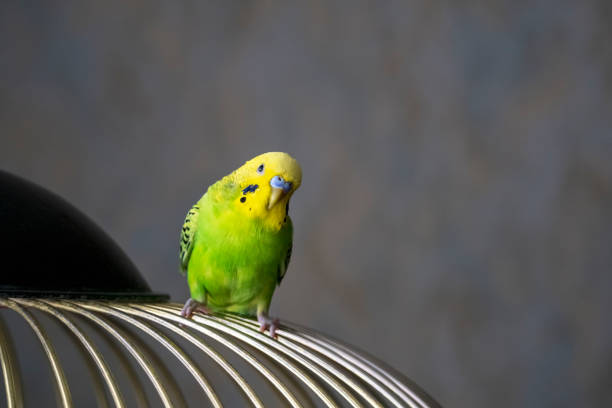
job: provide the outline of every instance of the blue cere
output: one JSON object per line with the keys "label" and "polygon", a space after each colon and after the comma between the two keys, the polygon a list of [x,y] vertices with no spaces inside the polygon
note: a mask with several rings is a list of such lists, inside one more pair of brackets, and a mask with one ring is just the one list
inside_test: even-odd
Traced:
{"label": "blue cere", "polygon": [[270,184],[273,188],[277,188],[281,189],[285,192],[288,192],[291,188],[293,183],[285,181],[282,177],[278,176],[275,176],[271,179]]}
{"label": "blue cere", "polygon": [[256,191],[259,186],[256,184],[254,185],[250,185],[243,189],[242,192],[242,193],[246,195],[246,194],[250,192],[252,193]]}

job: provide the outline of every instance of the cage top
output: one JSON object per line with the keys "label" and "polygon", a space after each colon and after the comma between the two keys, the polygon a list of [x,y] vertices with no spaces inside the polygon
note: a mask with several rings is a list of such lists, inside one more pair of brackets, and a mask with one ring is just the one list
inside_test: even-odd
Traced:
{"label": "cage top", "polygon": [[85,215],[60,197],[41,187],[6,172],[0,170],[0,225],[1,253],[0,295],[11,296],[36,297],[97,298],[156,301],[168,299],[167,295],[153,293],[132,262],[113,240]]}

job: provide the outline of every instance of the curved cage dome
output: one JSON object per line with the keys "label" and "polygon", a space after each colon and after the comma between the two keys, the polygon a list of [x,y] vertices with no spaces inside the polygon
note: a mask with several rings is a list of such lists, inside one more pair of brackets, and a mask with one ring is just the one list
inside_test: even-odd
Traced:
{"label": "curved cage dome", "polygon": [[12,296],[115,298],[167,299],[166,295],[154,294],[130,260],[112,239],[79,210],[58,196],[30,182],[0,170],[0,224],[2,228],[2,265],[5,272],[0,275],[0,294]]}

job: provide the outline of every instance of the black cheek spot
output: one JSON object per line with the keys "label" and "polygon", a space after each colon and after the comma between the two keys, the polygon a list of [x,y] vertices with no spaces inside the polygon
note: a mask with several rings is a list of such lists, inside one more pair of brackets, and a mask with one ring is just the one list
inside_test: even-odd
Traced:
{"label": "black cheek spot", "polygon": [[287,219],[285,216],[283,222],[286,223]]}
{"label": "black cheek spot", "polygon": [[246,197],[241,197],[240,200],[240,202],[244,203],[246,201]]}

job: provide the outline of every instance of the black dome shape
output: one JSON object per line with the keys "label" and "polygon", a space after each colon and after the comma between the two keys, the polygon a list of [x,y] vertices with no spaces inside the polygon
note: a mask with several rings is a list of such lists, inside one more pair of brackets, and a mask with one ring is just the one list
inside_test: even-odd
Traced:
{"label": "black dome shape", "polygon": [[92,221],[73,206],[58,196],[30,182],[0,170],[0,296],[9,296],[134,299],[151,301],[166,300],[169,296],[153,293],[134,265],[117,244]]}

